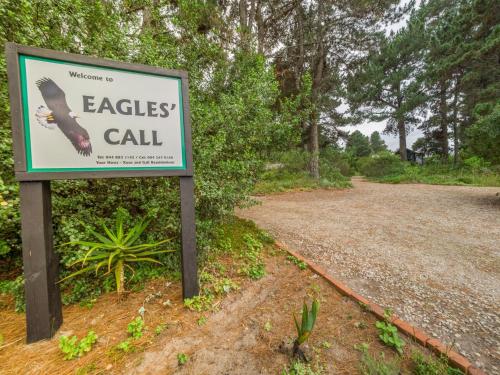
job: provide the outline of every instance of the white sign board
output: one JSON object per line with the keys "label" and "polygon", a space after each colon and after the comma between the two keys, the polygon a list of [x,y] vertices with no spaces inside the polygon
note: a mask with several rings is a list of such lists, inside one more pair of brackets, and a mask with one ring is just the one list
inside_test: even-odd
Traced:
{"label": "white sign board", "polygon": [[27,172],[89,171],[112,170],[186,169],[181,78],[156,75],[142,72],[95,66],[20,54],[19,58],[24,126]]}

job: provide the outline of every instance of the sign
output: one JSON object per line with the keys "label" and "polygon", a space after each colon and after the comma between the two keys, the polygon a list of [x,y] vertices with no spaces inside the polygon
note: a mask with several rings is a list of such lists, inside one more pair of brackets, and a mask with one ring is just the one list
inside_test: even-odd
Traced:
{"label": "sign", "polygon": [[187,73],[141,65],[112,61],[25,47],[25,51],[17,54],[15,72],[11,72],[18,81],[19,93],[15,93],[13,113],[19,111],[14,137],[16,175],[19,180],[43,179],[66,178],[184,175],[192,175],[191,139],[187,97]]}
{"label": "sign", "polygon": [[59,261],[53,248],[50,180],[59,179],[163,176],[180,176],[181,232],[182,251],[181,256],[183,298],[190,298],[198,294],[195,229],[194,190],[188,92],[188,78],[186,72],[114,61],[7,43],[6,54],[11,112],[15,175],[20,184],[21,230],[25,279],[27,343],[52,337],[63,322],[59,287],[57,283]]}
{"label": "sign", "polygon": [[20,55],[20,66],[27,167],[27,172],[96,170],[109,169],[133,170],[138,169],[186,169],[182,107],[182,91],[181,78],[161,76],[131,71],[98,67],[24,55]]}

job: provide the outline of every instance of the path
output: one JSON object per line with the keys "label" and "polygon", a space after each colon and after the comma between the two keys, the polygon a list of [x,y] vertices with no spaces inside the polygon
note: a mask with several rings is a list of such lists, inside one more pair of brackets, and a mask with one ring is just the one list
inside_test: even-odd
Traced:
{"label": "path", "polygon": [[500,198],[496,195],[500,188],[461,187],[412,184],[393,185],[372,183],[353,178],[354,188],[340,191],[324,190],[280,194],[260,197],[263,204],[238,212],[239,216],[254,220],[260,227],[270,231],[281,241],[327,269],[334,276],[344,281],[359,293],[385,307],[390,307],[398,315],[461,352],[479,367],[491,374],[500,374]]}

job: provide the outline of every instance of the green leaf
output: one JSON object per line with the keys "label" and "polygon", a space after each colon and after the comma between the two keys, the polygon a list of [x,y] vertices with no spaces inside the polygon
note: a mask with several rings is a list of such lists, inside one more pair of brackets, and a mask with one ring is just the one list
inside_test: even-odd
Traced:
{"label": "green leaf", "polygon": [[111,240],[116,244],[118,243],[118,240],[114,233],[109,229],[107,227],[104,223],[103,226],[103,228],[106,233]]}

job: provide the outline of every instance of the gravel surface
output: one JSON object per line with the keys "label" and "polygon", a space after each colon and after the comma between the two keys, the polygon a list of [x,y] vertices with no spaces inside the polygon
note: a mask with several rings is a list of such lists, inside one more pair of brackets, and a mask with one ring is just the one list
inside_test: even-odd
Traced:
{"label": "gravel surface", "polygon": [[353,178],[354,189],[344,190],[321,190],[278,194],[258,198],[263,204],[236,212],[239,216],[253,220],[284,243],[325,268],[332,274],[366,297],[385,307],[391,308],[397,315],[451,346],[489,374],[500,374],[500,205],[499,188],[444,186],[413,184],[390,185],[366,182],[358,178]]}

